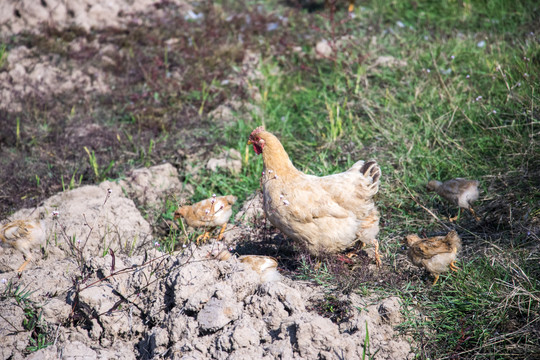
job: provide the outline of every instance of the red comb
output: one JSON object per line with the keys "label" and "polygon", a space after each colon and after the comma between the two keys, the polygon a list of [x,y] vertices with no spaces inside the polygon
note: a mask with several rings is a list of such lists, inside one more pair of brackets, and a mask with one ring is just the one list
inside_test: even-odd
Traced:
{"label": "red comb", "polygon": [[257,134],[263,131],[264,131],[264,127],[262,126],[260,126],[258,127],[252,131],[252,132],[250,136],[256,135]]}

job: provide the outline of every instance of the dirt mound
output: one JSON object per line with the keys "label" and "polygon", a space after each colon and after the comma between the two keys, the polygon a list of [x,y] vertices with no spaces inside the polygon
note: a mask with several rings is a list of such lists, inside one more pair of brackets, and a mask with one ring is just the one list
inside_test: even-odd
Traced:
{"label": "dirt mound", "polygon": [[[103,0],[44,0],[40,1],[30,0],[5,0],[0,3],[0,33],[7,35],[19,33],[24,31],[33,32],[39,32],[42,25],[54,26],[60,28],[75,26],[88,30],[112,26],[121,27],[128,25],[134,14],[142,12],[159,11],[159,2],[154,0],[119,0],[115,1]],[[187,10],[191,8],[182,0],[171,1],[182,6]]]}
{"label": "dirt mound", "polygon": [[[375,355],[376,359],[406,359],[412,351],[407,339],[398,337],[393,327],[401,322],[399,300],[391,298],[366,306],[366,300],[355,294],[344,296],[340,301],[349,304],[347,317],[336,323],[320,314],[316,305],[325,299],[317,287],[282,276],[263,283],[260,274],[234,256],[217,258],[213,255],[224,249],[224,244],[214,242],[198,247],[190,245],[173,255],[162,253],[150,234],[150,226],[142,217],[131,200],[125,197],[119,185],[105,181],[98,186],[88,186],[58,194],[48,199],[37,210],[24,209],[13,215],[13,219],[44,214],[49,242],[43,246],[44,252],[20,276],[14,271],[24,259],[12,249],[6,249],[1,258],[4,282],[0,305],[4,310],[0,325],[0,335],[6,341],[1,351],[2,358],[21,359],[28,354],[27,348],[42,337],[42,345],[51,345],[30,354],[33,359],[72,359],[81,357],[97,359],[208,358],[222,359],[269,358],[359,358],[365,353]],[[165,165],[146,178],[157,184],[171,184],[171,180],[158,178],[171,176]],[[123,183],[127,188],[136,189],[142,184]],[[136,190],[129,192],[136,196],[143,193]],[[29,293],[28,297],[20,301],[22,293]],[[32,326],[28,326],[30,318],[35,320]],[[139,174],[150,174],[142,169]]]}

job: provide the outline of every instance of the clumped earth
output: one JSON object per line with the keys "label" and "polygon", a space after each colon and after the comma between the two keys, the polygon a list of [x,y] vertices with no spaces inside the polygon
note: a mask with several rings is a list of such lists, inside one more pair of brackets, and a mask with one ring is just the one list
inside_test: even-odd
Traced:
{"label": "clumped earth", "polygon": [[[258,273],[238,260],[236,254],[223,261],[212,256],[228,246],[242,251],[240,244],[247,242],[254,246],[260,238],[248,224],[231,225],[224,243],[211,242],[202,246],[188,245],[172,255],[162,252],[152,236],[150,224],[143,218],[132,200],[124,195],[123,191],[153,199],[167,193],[181,194],[182,188],[175,171],[164,172],[162,168],[175,169],[169,165],[160,165],[135,172],[146,175],[147,181],[138,181],[136,176],[120,185],[108,181],[60,193],[46,200],[38,208],[18,210],[11,218],[16,219],[43,215],[49,238],[42,254],[35,254],[36,261],[20,276],[14,271],[24,260],[21,254],[12,249],[5,249],[0,261],[0,269],[9,289],[0,299],[3,311],[0,323],[0,334],[5,341],[1,351],[3,359],[25,359],[29,345],[39,341],[50,346],[32,353],[31,359],[70,359],[79,357],[105,359],[198,358],[235,359],[258,358],[359,358],[366,353],[378,359],[403,359],[412,357],[410,340],[398,334],[393,327],[403,322],[399,298],[367,299],[355,294],[327,296],[316,286],[308,282],[296,281],[284,276],[278,281],[263,283]],[[27,300],[7,294],[32,294]],[[257,206],[248,202],[244,210]]]}

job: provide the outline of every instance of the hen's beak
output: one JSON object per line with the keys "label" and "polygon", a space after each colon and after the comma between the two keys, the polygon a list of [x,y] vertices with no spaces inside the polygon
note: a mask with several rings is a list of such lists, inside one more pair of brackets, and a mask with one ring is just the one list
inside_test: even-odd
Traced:
{"label": "hen's beak", "polygon": [[254,143],[250,140],[248,140],[247,144],[250,145]]}

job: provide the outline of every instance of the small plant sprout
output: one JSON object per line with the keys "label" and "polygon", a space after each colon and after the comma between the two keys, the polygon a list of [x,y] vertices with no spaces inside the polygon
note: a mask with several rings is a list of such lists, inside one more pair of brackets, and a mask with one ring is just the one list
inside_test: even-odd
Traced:
{"label": "small plant sprout", "polygon": [[56,210],[52,212],[52,215],[53,219],[57,219],[58,218],[60,214],[58,210],[57,212]]}
{"label": "small plant sprout", "polygon": [[466,76],[466,79],[469,79],[470,77],[470,75],[468,73]]}
{"label": "small plant sprout", "polygon": [[112,194],[112,189],[109,188],[107,191],[109,195]]}
{"label": "small plant sprout", "polygon": [[268,173],[271,174],[273,173],[273,170],[269,169],[271,170],[268,170]]}
{"label": "small plant sprout", "polygon": [[288,206],[290,204],[288,200],[284,199],[283,201],[283,205]]}
{"label": "small plant sprout", "polygon": [[3,277],[0,281],[2,284],[6,284],[7,282],[8,281],[4,278]]}
{"label": "small plant sprout", "polygon": [[159,242],[156,241],[154,244],[155,247],[159,247],[160,246]]}
{"label": "small plant sprout", "polygon": [[524,73],[523,75],[526,79],[527,77],[528,79],[529,75],[528,73]]}
{"label": "small plant sprout", "polygon": [[492,111],[493,114],[497,114],[497,111],[495,110]]}
{"label": "small plant sprout", "polygon": [[205,211],[206,214],[209,214],[210,212],[209,208],[208,210],[207,208]]}
{"label": "small plant sprout", "polygon": [[455,57],[453,54],[450,58],[452,59],[450,60],[454,60],[455,58]]}

